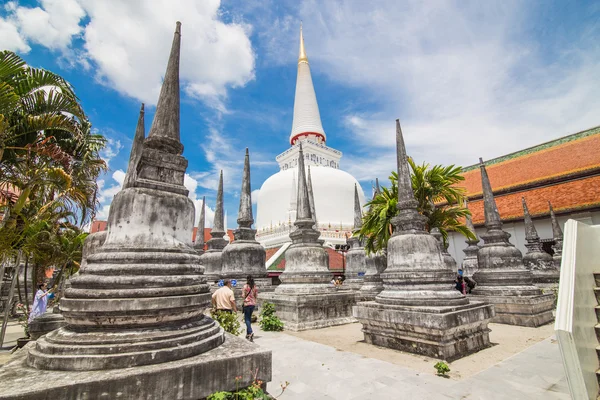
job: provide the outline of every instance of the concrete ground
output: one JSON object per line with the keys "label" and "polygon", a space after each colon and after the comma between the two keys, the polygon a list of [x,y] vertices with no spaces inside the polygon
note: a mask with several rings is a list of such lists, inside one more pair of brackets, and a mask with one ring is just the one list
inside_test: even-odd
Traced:
{"label": "concrete ground", "polygon": [[10,350],[14,348],[16,344],[17,339],[24,336],[24,332],[23,328],[16,319],[12,319],[8,321],[7,328],[3,344],[0,348],[0,366],[4,364],[9,360],[11,355]]}
{"label": "concrete ground", "polygon": [[[521,342],[538,342],[523,349],[518,345],[514,356],[501,347],[502,343],[451,364],[450,378],[436,377],[433,365],[437,360],[412,355],[392,350],[379,348],[362,343],[358,351],[345,351],[335,347],[300,338],[298,334],[263,332],[255,328],[255,342],[273,351],[273,380],[268,386],[269,393],[276,397],[281,391],[280,385],[288,381],[289,385],[279,399],[283,400],[302,399],[463,399],[475,400],[504,399],[570,399],[558,345],[552,337],[551,325],[539,328],[528,328],[493,325],[492,330],[521,332]],[[338,341],[343,342],[356,339],[356,331],[360,332],[360,323],[312,331],[305,336],[317,335],[326,338],[332,330],[343,337]],[[499,354],[507,356],[492,365],[489,361]],[[363,351],[362,346],[372,347],[372,355]],[[380,358],[387,358],[393,362],[385,361]],[[381,356],[386,353],[392,356]],[[477,365],[481,366],[477,372]]]}

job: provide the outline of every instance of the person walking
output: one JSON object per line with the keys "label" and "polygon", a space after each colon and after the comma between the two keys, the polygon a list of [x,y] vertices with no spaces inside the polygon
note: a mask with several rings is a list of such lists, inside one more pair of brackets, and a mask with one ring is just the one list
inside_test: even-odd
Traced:
{"label": "person walking", "polygon": [[251,325],[251,320],[253,312],[256,306],[258,291],[253,278],[250,274],[247,277],[247,281],[243,288],[242,292],[243,300],[243,310],[244,318],[247,330],[246,339],[252,342],[254,336]]}
{"label": "person walking", "polygon": [[36,293],[31,311],[29,315],[28,322],[32,322],[36,318],[46,312],[48,300],[52,290],[47,290],[47,284],[43,283],[38,285],[38,289]]}
{"label": "person walking", "polygon": [[231,290],[232,285],[230,280],[225,280],[222,287],[217,290],[213,293],[211,302],[213,307],[218,311],[229,312],[237,312],[234,293],[232,289]]}

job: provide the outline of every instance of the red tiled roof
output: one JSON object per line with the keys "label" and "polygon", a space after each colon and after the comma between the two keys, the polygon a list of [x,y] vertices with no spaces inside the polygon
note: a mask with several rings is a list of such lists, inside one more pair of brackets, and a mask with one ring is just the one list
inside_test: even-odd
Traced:
{"label": "red tiled roof", "polygon": [[[521,197],[525,197],[530,212],[533,216],[549,215],[549,210],[547,200],[551,201],[555,212],[559,213],[596,207],[600,207],[600,175],[586,178],[518,192],[495,196],[496,205],[503,220],[517,220],[523,218],[523,211]],[[479,199],[469,202],[468,206],[472,214],[473,223],[477,225],[484,222],[483,200]]]}
{"label": "red tiled roof", "polygon": [[91,224],[89,233],[94,233],[104,231],[107,229],[107,221],[98,220],[94,220]]}
{"label": "red tiled roof", "polygon": [[[490,165],[485,166],[494,192],[504,189],[570,175],[577,172],[600,168],[600,134],[590,135],[561,144],[512,158]],[[465,181],[460,183],[466,190],[469,196],[481,194],[482,190],[480,168],[474,168],[464,173]]]}
{"label": "red tiled roof", "polygon": [[[525,197],[531,214],[540,216],[549,214],[548,201],[551,201],[556,213],[600,207],[600,129],[594,128],[589,130],[496,159],[486,162],[486,168],[502,220],[517,220],[523,218],[521,197]],[[480,169],[475,166],[467,168],[463,175],[465,179],[460,185],[466,189],[474,225],[484,223],[481,178]]]}
{"label": "red tiled roof", "polygon": [[[329,270],[333,272],[339,273],[343,272],[345,265],[344,256],[333,249],[328,247],[324,247],[328,253],[329,257]],[[283,271],[285,268],[285,252],[281,254],[275,262],[277,264],[273,264],[269,267],[269,271],[276,274]],[[279,247],[272,249],[267,249],[267,255],[266,259],[269,260],[279,249]]]}

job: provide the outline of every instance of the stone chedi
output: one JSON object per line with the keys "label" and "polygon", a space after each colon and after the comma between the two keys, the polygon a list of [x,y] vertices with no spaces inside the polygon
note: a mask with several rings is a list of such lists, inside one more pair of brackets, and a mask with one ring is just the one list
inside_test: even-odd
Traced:
{"label": "stone chedi", "polygon": [[354,322],[352,315],[352,306],[354,302],[354,293],[350,291],[339,291],[330,284],[331,275],[328,268],[328,253],[318,240],[320,233],[314,229],[315,222],[310,207],[302,146],[300,142],[299,147],[298,186],[297,209],[295,225],[296,229],[289,234],[293,242],[285,253],[286,265],[285,271],[279,276],[282,282],[272,293],[267,293],[261,296],[262,301],[273,302],[276,306],[278,315],[284,322],[287,329],[295,331],[318,328]]}
{"label": "stone chedi", "polygon": [[[467,215],[466,220],[466,227],[472,232],[475,237],[474,239],[468,238],[465,240],[467,247],[463,251],[465,255],[461,266],[464,276],[471,277],[477,271],[478,267],[478,263],[477,256],[479,249],[478,243],[480,241],[477,235],[473,224],[471,215]],[[467,208],[467,204],[465,200],[465,208]]]}
{"label": "stone chedi", "polygon": [[550,211],[552,227],[554,243],[552,247],[554,251],[553,259],[557,268],[560,268],[562,256],[563,237],[563,233],[559,223],[556,218],[552,205],[550,201],[548,201]]}
{"label": "stone chedi", "polygon": [[193,248],[194,248],[199,255],[203,254],[204,252],[205,241],[204,240],[205,215],[205,196],[203,196],[202,201],[200,212],[200,216],[197,228],[196,236]]}
{"label": "stone chedi", "polygon": [[346,255],[346,272],[345,270],[346,279],[344,282],[344,286],[354,290],[359,290],[363,283],[366,270],[366,255],[363,243],[363,241],[359,239],[357,231],[362,227],[362,214],[358,192],[357,188],[355,186],[354,207],[354,230],[355,232],[352,237],[348,238],[347,243],[351,246]]}
{"label": "stone chedi", "polygon": [[225,278],[241,280],[250,275],[256,280],[262,279],[256,282],[260,287],[265,287],[268,281],[265,265],[266,257],[266,253],[264,247],[257,242],[255,238],[256,231],[251,227],[254,222],[252,208],[250,174],[250,165],[248,149],[246,150],[238,216],[238,227],[234,232],[234,238],[233,242],[226,246],[222,252],[222,269],[221,276]]}
{"label": "stone chedi", "polygon": [[365,341],[372,344],[443,359],[453,360],[489,346],[488,322],[494,315],[494,306],[472,301],[454,289],[454,273],[444,263],[438,242],[425,228],[426,218],[417,211],[417,202],[414,198],[404,142],[399,122],[397,120],[398,214],[393,220],[394,232],[387,245],[388,267],[382,274],[385,289],[372,301],[359,303],[353,308],[354,315],[363,325]]}
{"label": "stone chedi", "polygon": [[484,242],[478,252],[478,262],[479,268],[472,278],[478,283],[471,295],[473,299],[478,299],[495,305],[496,315],[492,322],[534,327],[548,323],[553,319],[552,312],[554,299],[554,295],[543,295],[540,289],[533,285],[533,273],[524,266],[522,254],[518,249],[509,242],[510,234],[504,231],[485,166],[480,158],[480,165],[482,181],[486,233],[481,235]]}
{"label": "stone chedi", "polygon": [[[375,299],[375,296],[379,294],[383,289],[383,282],[381,278],[381,273],[387,268],[387,254],[385,249],[375,253],[366,254],[365,259],[365,272],[362,284],[359,290],[356,294],[356,301],[370,301]],[[377,177],[373,195],[373,200],[377,195],[382,194]],[[372,204],[369,208],[369,212],[372,210]]]}
{"label": "stone chedi", "polygon": [[448,244],[444,242],[443,236],[438,227],[431,229],[431,235],[435,237],[439,244],[442,257],[446,266],[452,271],[457,272],[457,264],[453,257],[452,257],[448,251]]}
{"label": "stone chedi", "polygon": [[235,376],[243,376],[239,386],[249,385],[252,379],[247,372],[258,369],[261,380],[271,380],[271,354],[248,342],[228,334],[214,321],[202,314],[210,302],[209,287],[206,283],[199,255],[192,248],[190,233],[194,224],[194,206],[183,183],[187,164],[179,137],[179,78],[180,24],[178,23],[153,123],[147,138],[138,140],[144,126],[139,123],[132,153],[137,161],[130,164],[123,189],[115,196],[110,208],[106,237],[103,244],[87,257],[85,265],[66,291],[59,305],[68,325],[46,335],[0,370],[4,390],[19,399],[59,398],[136,398],[193,399],[204,398],[215,391],[235,389]]}
{"label": "stone chedi", "polygon": [[522,202],[524,213],[524,222],[525,228],[527,253],[523,257],[523,262],[526,268],[532,270],[534,283],[539,286],[545,284],[557,284],[560,277],[559,271],[555,266],[552,256],[543,250],[541,241],[531,217],[527,206],[526,199],[522,196]]}
{"label": "stone chedi", "polygon": [[207,251],[202,254],[201,261],[205,268],[205,274],[207,279],[210,283],[221,278],[222,272],[222,250],[228,245],[228,241],[224,239],[225,232],[224,223],[223,179],[223,171],[220,171],[220,176],[219,180],[215,210],[213,224],[211,231],[211,238],[207,242]]}

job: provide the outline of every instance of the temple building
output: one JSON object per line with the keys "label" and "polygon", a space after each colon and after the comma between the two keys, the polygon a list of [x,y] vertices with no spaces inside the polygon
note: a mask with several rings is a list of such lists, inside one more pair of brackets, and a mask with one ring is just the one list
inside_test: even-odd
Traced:
{"label": "temple building", "polygon": [[[298,172],[299,143],[301,142],[304,152],[304,164],[310,168],[316,218],[316,226],[326,247],[346,243],[346,235],[351,236],[354,213],[354,188],[357,184],[361,206],[365,203],[364,194],[356,179],[348,173],[340,169],[340,161],[342,153],[326,144],[326,135],[322,125],[316,96],[312,80],[301,27],[300,32],[300,46],[292,128],[289,139],[290,147],[275,158],[281,170],[268,178],[263,184],[257,198],[256,238],[266,249],[276,249],[291,242],[289,235],[294,228],[293,224],[296,218],[296,191]],[[267,252],[267,266],[273,263]],[[276,256],[283,259],[282,253]]]}
{"label": "temple building", "polygon": [[[503,223],[503,229],[512,235],[510,240],[524,255],[527,251],[522,198],[526,200],[529,210],[545,251],[554,256],[554,241],[549,202],[552,206],[561,230],[568,219],[573,219],[589,224],[600,224],[600,126],[570,135],[516,152],[485,161],[486,167],[496,203]],[[484,211],[480,169],[478,163],[463,169],[465,180],[461,184],[466,190],[469,201],[468,206],[472,213],[472,221],[478,235],[484,232]],[[462,250],[467,247],[464,236],[452,232],[449,237],[449,251],[460,265],[465,255]]]}

